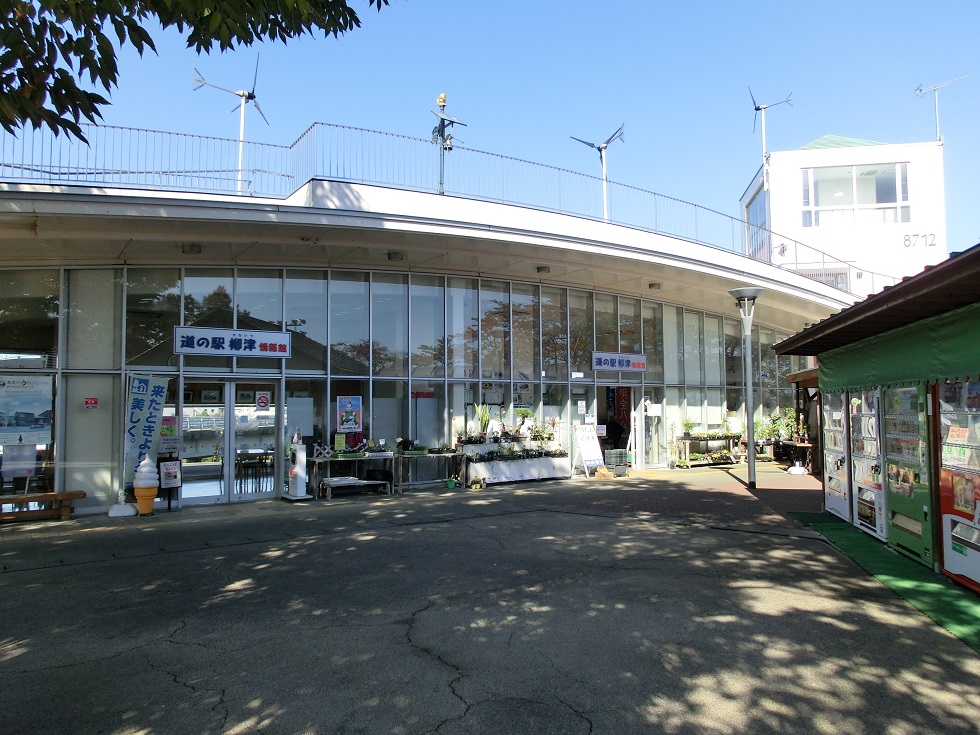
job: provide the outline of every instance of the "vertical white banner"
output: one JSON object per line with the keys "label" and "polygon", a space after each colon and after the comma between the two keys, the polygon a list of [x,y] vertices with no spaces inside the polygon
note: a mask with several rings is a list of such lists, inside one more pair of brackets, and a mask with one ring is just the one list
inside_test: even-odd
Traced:
{"label": "vertical white banner", "polygon": [[124,441],[125,450],[124,485],[131,483],[137,466],[147,456],[156,459],[160,439],[160,435],[169,377],[138,375],[132,375],[129,380],[126,403],[126,433]]}

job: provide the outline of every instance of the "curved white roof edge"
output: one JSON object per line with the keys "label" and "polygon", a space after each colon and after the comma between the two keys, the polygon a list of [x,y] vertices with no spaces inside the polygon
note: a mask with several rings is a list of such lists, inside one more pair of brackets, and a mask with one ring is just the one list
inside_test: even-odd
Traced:
{"label": "curved white roof edge", "polygon": [[[853,304],[857,297],[787,269],[732,252],[660,234],[579,217],[506,204],[378,186],[314,179],[285,200],[277,199],[137,189],[67,186],[0,184],[0,216],[33,214],[75,218],[110,217],[133,221],[179,221],[193,227],[277,225],[314,230],[322,228],[371,232],[376,238],[390,232],[399,248],[413,247],[412,242],[437,238],[473,249],[485,242],[501,250],[524,253],[526,260],[548,256],[560,260],[570,254],[595,262],[597,269],[618,262],[617,271],[646,278],[656,269],[689,275],[682,287],[707,288],[713,297],[702,303],[708,309],[728,307],[727,289],[737,286],[759,286],[770,292],[765,298],[808,323]],[[806,316],[798,309],[807,301]]]}

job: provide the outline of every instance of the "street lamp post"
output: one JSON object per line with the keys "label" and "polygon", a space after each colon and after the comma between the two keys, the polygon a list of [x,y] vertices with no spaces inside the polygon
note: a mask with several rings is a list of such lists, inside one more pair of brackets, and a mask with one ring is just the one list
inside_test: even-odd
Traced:
{"label": "street lamp post", "polygon": [[755,303],[763,289],[747,287],[734,289],[729,291],[730,295],[735,298],[741,319],[743,333],[744,371],[746,398],[746,430],[748,474],[748,489],[756,489],[756,458],[754,428],[754,402],[753,379],[752,342],[752,325]]}

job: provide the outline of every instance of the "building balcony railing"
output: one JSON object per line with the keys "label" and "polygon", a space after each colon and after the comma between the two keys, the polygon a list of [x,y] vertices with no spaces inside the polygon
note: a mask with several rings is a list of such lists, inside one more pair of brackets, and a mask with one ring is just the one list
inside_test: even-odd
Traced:
{"label": "building balcony railing", "polygon": [[[0,180],[12,183],[106,186],[284,198],[313,178],[378,185],[432,193],[439,191],[439,147],[428,140],[316,122],[290,147],[168,132],[108,126],[81,125],[89,144],[43,129],[22,131],[16,136],[0,130]],[[620,183],[608,182],[608,222],[648,231],[751,257],[860,296],[877,292],[897,279],[865,272],[796,241],[704,207]],[[521,206],[602,221],[602,178],[458,146],[445,155],[444,191],[448,195]]]}

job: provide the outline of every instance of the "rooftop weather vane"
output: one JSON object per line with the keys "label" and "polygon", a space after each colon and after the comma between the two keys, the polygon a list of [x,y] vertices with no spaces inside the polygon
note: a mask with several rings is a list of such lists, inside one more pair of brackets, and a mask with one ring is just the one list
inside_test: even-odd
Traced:
{"label": "rooftop weather vane", "polygon": [[601,143],[597,144],[572,136],[571,138],[596,150],[599,155],[602,173],[603,193],[603,220],[608,222],[607,176],[605,150],[614,140],[619,139],[625,141],[624,132],[625,122],[610,136],[606,140]]}
{"label": "rooftop weather vane", "polygon": [[237,189],[238,193],[242,194],[242,183],[245,125],[245,106],[251,101],[268,126],[269,122],[262,111],[257,100],[255,93],[259,60],[259,56],[257,55],[254,77],[251,91],[240,90],[236,91],[215,85],[207,82],[196,68],[194,70],[197,75],[194,81],[196,85],[194,90],[207,86],[238,96],[240,100],[239,104],[232,111],[238,108],[240,112],[239,146]]}

